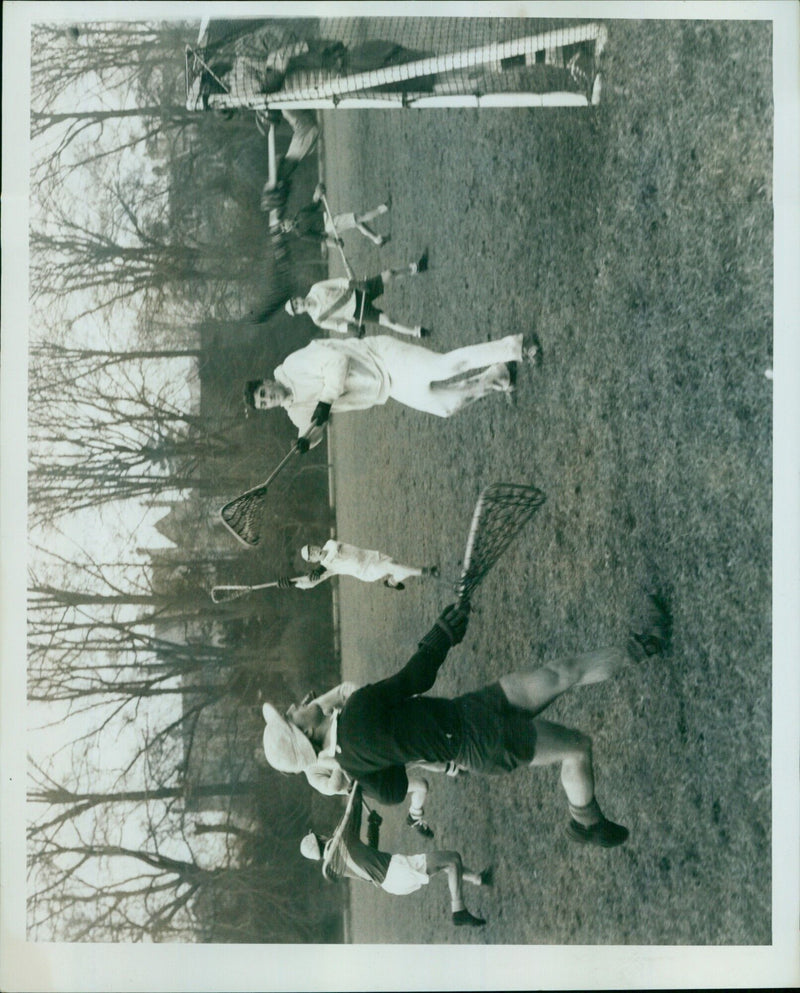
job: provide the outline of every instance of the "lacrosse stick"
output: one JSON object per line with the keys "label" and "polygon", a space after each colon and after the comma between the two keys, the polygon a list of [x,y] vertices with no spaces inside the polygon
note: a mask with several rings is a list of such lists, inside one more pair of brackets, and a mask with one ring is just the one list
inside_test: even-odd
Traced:
{"label": "lacrosse stick", "polygon": [[319,198],[328,217],[331,228],[333,230],[336,243],[340,253],[350,281],[356,282],[355,274],[346,257],[341,241],[342,241],[336,228],[334,218],[325,193],[320,191]]}
{"label": "lacrosse stick", "polygon": [[[349,278],[353,283],[357,282],[354,272],[347,259],[342,246],[340,237],[336,228],[333,215],[324,192],[320,192],[319,196],[329,220],[338,247]],[[366,302],[366,295],[362,290],[361,295],[360,309],[358,319],[359,337],[362,337],[364,333],[363,316]]]}
{"label": "lacrosse stick", "polygon": [[[252,488],[225,504],[219,512],[222,522],[238,541],[249,547],[255,547],[261,539],[259,524],[269,486],[295,454],[299,454],[299,449],[296,443],[280,462],[264,482]],[[307,438],[317,428],[313,427],[302,437]]]}
{"label": "lacrosse stick", "polygon": [[323,876],[332,881],[338,880],[343,876],[347,863],[347,846],[351,839],[358,836],[361,827],[362,799],[361,788],[355,780],[350,791],[345,811],[340,822],[331,838],[325,846],[322,865]]}
{"label": "lacrosse stick", "polygon": [[546,499],[543,492],[532,486],[499,483],[487,486],[480,495],[474,510],[466,545],[461,576],[455,587],[455,592],[460,605],[468,604],[475,590],[512,541]]}
{"label": "lacrosse stick", "polygon": [[278,580],[256,585],[219,585],[212,588],[210,595],[214,603],[230,602],[241,598],[254,591],[272,588],[279,588],[283,589],[292,588],[295,581],[305,577],[283,577]]}

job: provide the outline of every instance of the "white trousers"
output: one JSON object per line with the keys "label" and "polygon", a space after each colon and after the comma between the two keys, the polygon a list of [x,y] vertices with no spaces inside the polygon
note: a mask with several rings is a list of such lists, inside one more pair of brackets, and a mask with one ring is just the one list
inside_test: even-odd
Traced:
{"label": "white trousers", "polygon": [[476,400],[494,391],[507,389],[509,381],[507,363],[522,360],[522,334],[507,336],[494,341],[465,346],[446,353],[440,353],[386,336],[378,336],[370,339],[370,346],[378,351],[383,359],[391,382],[389,396],[408,407],[442,417],[449,417]]}

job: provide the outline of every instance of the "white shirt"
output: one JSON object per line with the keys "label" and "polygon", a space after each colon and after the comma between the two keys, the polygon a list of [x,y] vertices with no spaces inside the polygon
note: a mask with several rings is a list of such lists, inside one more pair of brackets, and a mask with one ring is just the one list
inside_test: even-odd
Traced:
{"label": "white shirt", "polygon": [[288,389],[291,394],[282,404],[301,435],[308,431],[317,402],[331,403],[333,412],[362,410],[387,402],[391,385],[391,378],[379,346],[381,335],[371,339],[315,340],[305,347],[290,354],[274,372],[274,379]]}
{"label": "white shirt", "polygon": [[346,794],[353,783],[347,773],[342,770],[335,756],[339,750],[337,738],[338,715],[348,698],[359,686],[353,682],[346,681],[315,700],[325,714],[331,717],[326,745],[318,754],[317,761],[304,770],[309,783],[320,792],[326,795]]}
{"label": "white shirt", "polygon": [[318,327],[337,333],[346,334],[350,331],[348,322],[355,319],[356,295],[350,281],[345,277],[338,277],[319,282],[312,286],[305,298],[306,311]]}

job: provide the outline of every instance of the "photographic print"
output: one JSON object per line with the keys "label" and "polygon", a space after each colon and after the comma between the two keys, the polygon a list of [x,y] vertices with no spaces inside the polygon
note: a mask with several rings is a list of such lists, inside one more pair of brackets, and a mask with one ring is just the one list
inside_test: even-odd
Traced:
{"label": "photographic print", "polygon": [[[28,92],[16,238],[4,216],[4,513],[15,529],[13,574],[4,548],[4,710],[14,709],[4,740],[13,853],[13,988],[514,988],[631,988],[796,980],[796,787],[776,739],[796,758],[796,728],[784,711],[796,688],[791,628],[796,578],[795,434],[796,310],[790,309],[796,231],[780,251],[790,213],[780,120],[795,105],[794,5],[478,4],[82,5],[9,4],[3,59],[13,45]],[[27,341],[7,317],[13,292]]]}

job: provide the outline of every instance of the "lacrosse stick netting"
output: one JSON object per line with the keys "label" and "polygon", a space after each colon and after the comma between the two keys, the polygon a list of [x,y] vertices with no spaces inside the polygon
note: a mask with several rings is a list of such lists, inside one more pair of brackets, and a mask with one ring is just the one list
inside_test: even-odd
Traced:
{"label": "lacrosse stick netting", "polygon": [[498,483],[487,486],[482,492],[474,510],[467,541],[461,577],[455,588],[456,595],[460,603],[467,603],[478,586],[512,541],[546,499],[544,493],[536,487],[512,484]]}
{"label": "lacrosse stick netting", "polygon": [[361,789],[358,783],[354,782],[350,790],[345,811],[339,824],[330,840],[326,845],[322,865],[322,872],[324,877],[332,881],[340,880],[344,875],[348,862],[348,847],[351,842],[359,839],[362,817],[363,802]]}
{"label": "lacrosse stick netting", "polygon": [[263,517],[268,489],[273,480],[298,451],[296,444],[284,457],[266,480],[261,484],[252,488],[224,505],[220,511],[220,518],[228,530],[243,544],[249,547],[255,547],[260,542]]}

